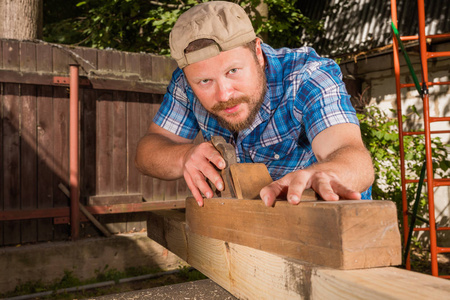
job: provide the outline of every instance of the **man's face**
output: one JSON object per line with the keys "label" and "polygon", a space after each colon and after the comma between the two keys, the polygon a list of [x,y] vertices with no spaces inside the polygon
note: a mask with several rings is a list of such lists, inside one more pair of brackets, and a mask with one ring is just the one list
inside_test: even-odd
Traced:
{"label": "man's face", "polygon": [[250,126],[253,122],[263,102],[266,89],[266,80],[264,72],[264,59],[259,40],[256,42],[256,58],[247,47],[239,47],[228,51],[222,52],[217,56],[189,65],[184,68],[184,72],[189,83],[197,97],[206,110],[213,114],[222,126],[232,131],[238,132]]}

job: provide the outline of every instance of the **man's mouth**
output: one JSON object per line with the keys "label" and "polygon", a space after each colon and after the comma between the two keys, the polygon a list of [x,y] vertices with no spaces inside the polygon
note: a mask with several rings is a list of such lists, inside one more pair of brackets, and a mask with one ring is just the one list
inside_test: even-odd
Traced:
{"label": "man's mouth", "polygon": [[224,109],[224,111],[228,114],[232,114],[238,111],[238,110],[240,106],[240,104],[239,104],[235,105],[235,106]]}

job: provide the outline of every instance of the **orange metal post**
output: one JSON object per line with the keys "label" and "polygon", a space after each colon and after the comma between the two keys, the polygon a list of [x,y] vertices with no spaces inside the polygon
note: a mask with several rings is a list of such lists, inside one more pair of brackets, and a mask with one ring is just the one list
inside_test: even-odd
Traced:
{"label": "orange metal post", "polygon": [[[394,69],[396,81],[397,110],[397,114],[399,134],[399,150],[400,154],[401,174],[402,200],[403,232],[404,230],[404,242],[406,246],[406,244],[409,231],[408,214],[408,206],[406,188],[405,156],[404,151],[403,131],[402,114],[401,91],[400,71],[399,52],[399,44],[394,34],[393,43]],[[392,21],[398,29],[397,8],[396,0],[391,0],[391,7]],[[409,269],[411,268],[410,264],[409,253],[406,262],[406,268]]]}
{"label": "orange metal post", "polygon": [[79,65],[70,65],[70,113],[69,136],[69,152],[70,162],[69,166],[70,172],[70,182],[69,180],[70,188],[71,214],[71,236],[72,240],[77,240],[79,237],[80,217],[79,208],[79,171],[78,148],[79,133],[78,126],[78,102],[79,80]]}
{"label": "orange metal post", "polygon": [[438,276],[437,253],[436,226],[435,219],[434,196],[434,177],[432,160],[431,143],[430,121],[429,106],[429,99],[427,81],[428,83],[428,66],[427,57],[428,57],[426,45],[425,24],[425,14],[424,1],[418,1],[418,13],[419,35],[420,50],[422,73],[423,91],[424,89],[423,98],[424,122],[426,159],[427,161],[426,167],[427,171],[427,182],[428,196],[429,216],[430,238],[431,264],[432,276]]}

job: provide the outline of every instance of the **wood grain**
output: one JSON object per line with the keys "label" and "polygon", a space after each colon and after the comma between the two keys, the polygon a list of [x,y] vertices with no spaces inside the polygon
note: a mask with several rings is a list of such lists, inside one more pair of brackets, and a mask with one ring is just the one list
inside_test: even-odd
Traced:
{"label": "wood grain", "polygon": [[305,201],[293,206],[285,201],[277,201],[273,207],[266,207],[262,201],[214,198],[205,200],[204,207],[199,207],[194,198],[188,198],[186,202],[186,221],[189,228],[193,233],[213,238],[219,239],[281,255],[310,262],[315,264],[342,269],[353,269],[397,265],[401,264],[401,246],[395,205],[388,201],[340,201],[336,202],[316,201]]}
{"label": "wood grain", "polygon": [[450,282],[447,280],[392,267],[388,267],[354,270],[344,270],[332,269],[308,263],[300,260],[288,258],[226,241],[203,236],[193,233],[184,221],[185,216],[183,212],[171,210],[150,213],[148,219],[148,236],[187,262],[238,298],[243,299],[310,299],[314,300],[333,299],[401,299],[448,299],[450,295]]}

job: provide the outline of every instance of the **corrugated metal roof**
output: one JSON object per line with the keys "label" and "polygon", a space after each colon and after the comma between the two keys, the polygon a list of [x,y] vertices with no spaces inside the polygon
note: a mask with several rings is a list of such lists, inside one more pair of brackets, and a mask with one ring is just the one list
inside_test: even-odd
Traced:
{"label": "corrugated metal roof", "polygon": [[[391,17],[390,0],[318,0],[314,1],[300,1],[299,6],[303,14],[315,20],[324,20],[324,33],[313,41],[312,45],[322,54],[336,56],[368,50],[388,45],[392,43]],[[426,35],[450,33],[450,0],[425,0],[426,25]],[[418,31],[417,16],[417,0],[397,0],[398,27],[402,36],[411,35],[416,35]]]}

